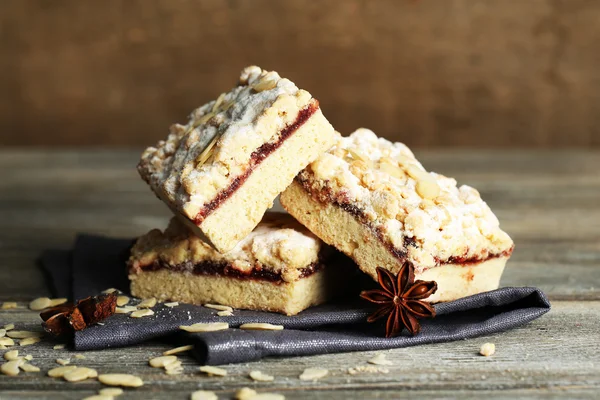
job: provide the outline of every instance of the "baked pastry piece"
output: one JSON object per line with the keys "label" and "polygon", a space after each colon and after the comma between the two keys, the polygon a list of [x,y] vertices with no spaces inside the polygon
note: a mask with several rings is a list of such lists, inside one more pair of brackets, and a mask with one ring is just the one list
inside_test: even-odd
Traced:
{"label": "baked pastry piece", "polygon": [[139,238],[133,247],[128,264],[132,295],[143,298],[154,297],[160,299],[196,304],[215,303],[231,306],[235,308],[272,311],[293,315],[311,306],[322,303],[339,292],[344,285],[344,278],[348,276],[341,274],[339,265],[324,265],[330,258],[335,256],[335,251],[321,241],[287,214],[267,213],[263,221],[229,253],[221,254],[197,237],[177,219],[173,218],[164,233],[156,229]]}
{"label": "baked pastry piece", "polygon": [[312,163],[296,177],[293,184],[281,194],[280,200],[284,208],[299,221],[324,241],[354,259],[363,271],[376,279],[376,267],[381,266],[396,274],[403,263],[410,260],[415,267],[416,279],[437,281],[438,291],[428,301],[446,301],[497,288],[506,262],[513,250],[513,243],[509,236],[499,228],[498,220],[476,190],[468,186],[457,187],[455,180],[432,172],[428,173],[404,144],[390,142],[365,129],[359,129],[348,137],[339,137],[335,146]]}
{"label": "baked pastry piece", "polygon": [[144,151],[138,169],[142,177],[159,197],[197,234],[221,252],[229,251],[256,226],[277,195],[289,185],[296,174],[334,143],[334,130],[320,110],[318,101],[306,91],[299,89],[289,80],[281,77],[275,72],[268,72],[256,66],[244,68],[236,87],[194,111],[185,125],[174,124],[167,139]]}

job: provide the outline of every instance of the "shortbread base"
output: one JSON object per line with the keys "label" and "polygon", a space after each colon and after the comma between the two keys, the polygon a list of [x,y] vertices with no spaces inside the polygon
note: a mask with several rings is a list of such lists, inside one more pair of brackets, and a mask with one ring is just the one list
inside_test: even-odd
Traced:
{"label": "shortbread base", "polygon": [[[367,228],[350,213],[331,203],[322,203],[314,199],[299,183],[294,181],[280,196],[280,201],[283,207],[300,222],[326,243],[333,246],[354,260],[362,271],[370,275],[375,280],[377,276],[376,269],[379,266],[387,269],[396,274],[402,265],[402,260],[398,259],[376,236],[371,230]],[[435,280],[438,285],[438,291],[425,301],[432,302],[449,301],[498,288],[500,279],[508,257],[497,257],[478,262],[471,262],[463,264],[445,264],[422,271],[416,271],[416,279],[427,280]]]}
{"label": "shortbread base", "polygon": [[165,268],[157,270],[129,274],[132,295],[142,298],[154,297],[162,301],[174,301],[193,304],[204,304],[209,303],[227,305],[234,308],[276,312],[288,315],[294,315],[309,307],[323,303],[340,292],[339,287],[339,276],[329,268],[324,268],[306,277],[293,282],[277,282],[255,279],[241,279],[217,275],[198,275],[187,272],[177,272]]}

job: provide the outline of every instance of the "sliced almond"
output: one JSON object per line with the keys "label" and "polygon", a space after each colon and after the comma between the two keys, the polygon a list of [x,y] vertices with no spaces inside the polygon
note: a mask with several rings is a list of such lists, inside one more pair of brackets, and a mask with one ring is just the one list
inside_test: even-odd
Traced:
{"label": "sliced almond", "polygon": [[94,378],[98,376],[97,371],[90,368],[84,367],[78,367],[73,370],[66,372],[63,376],[64,379],[69,382],[76,382],[85,380],[90,378]]}
{"label": "sliced almond", "polygon": [[222,377],[227,375],[227,371],[223,369],[217,367],[211,366],[201,366],[198,370],[209,375],[210,376],[218,376]]}
{"label": "sliced almond", "polygon": [[6,335],[6,329],[0,329],[0,338],[5,337]]}
{"label": "sliced almond", "polygon": [[8,337],[3,337],[1,338],[0,339],[0,345],[7,346],[13,346],[15,345],[14,340]]}
{"label": "sliced almond", "polygon": [[257,395],[256,391],[247,387],[244,387],[236,392],[235,397],[238,400],[248,400],[253,397]]}
{"label": "sliced almond", "polygon": [[165,372],[168,375],[178,375],[183,373],[183,368],[180,366],[175,368],[166,369]]}
{"label": "sliced almond", "polygon": [[416,183],[416,191],[422,198],[427,199],[433,199],[437,197],[441,191],[440,186],[433,180],[428,179],[426,180],[421,180]]}
{"label": "sliced almond", "polygon": [[328,375],[329,371],[327,369],[319,368],[308,368],[303,371],[303,372],[299,377],[300,380],[306,381],[313,380],[317,380],[322,378]]}
{"label": "sliced almond", "polygon": [[19,345],[21,346],[25,346],[37,343],[41,341],[41,338],[39,337],[30,337],[20,340]]}
{"label": "sliced almond", "polygon": [[142,379],[136,376],[129,374],[102,374],[98,376],[98,380],[102,383],[106,385],[112,386],[135,387],[141,387],[144,383]]}
{"label": "sliced almond", "polygon": [[130,317],[135,318],[139,318],[154,315],[154,311],[153,311],[150,309],[141,309],[143,310],[138,310],[131,313],[130,316]]}
{"label": "sliced almond", "polygon": [[65,373],[76,369],[77,367],[73,365],[66,365],[68,366],[57,367],[49,370],[47,374],[50,377],[56,378],[57,377],[63,377]]}
{"label": "sliced almond", "polygon": [[169,303],[164,303],[164,307],[165,306],[170,308],[178,306],[180,304],[177,302],[167,302]]}
{"label": "sliced almond", "polygon": [[69,300],[66,298],[56,298],[50,300],[50,307],[54,307],[65,303]]}
{"label": "sliced almond", "polygon": [[431,176],[425,171],[419,167],[415,164],[409,164],[404,166],[404,169],[409,176],[417,181],[431,179]]}
{"label": "sliced almond", "polygon": [[31,361],[33,358],[33,356],[29,354],[23,357],[23,358],[28,361]]}
{"label": "sliced almond", "polygon": [[177,361],[177,357],[173,355],[168,355],[166,356],[161,356],[153,358],[149,360],[149,365],[155,368],[163,368],[167,364],[173,363],[173,362]]}
{"label": "sliced almond", "polygon": [[487,357],[491,356],[496,353],[495,352],[496,348],[494,343],[485,343],[481,346],[480,350],[480,354]]}
{"label": "sliced almond", "polygon": [[118,396],[124,393],[123,389],[119,388],[104,388],[100,390],[99,389],[99,394],[109,396]]}
{"label": "sliced almond", "polygon": [[274,380],[274,376],[262,373],[263,372],[256,370],[252,370],[254,371],[250,371],[249,375],[252,380],[256,381],[265,382],[272,381]]}
{"label": "sliced almond", "polygon": [[6,335],[7,336],[14,339],[21,339],[26,338],[39,337],[43,336],[43,332],[27,331],[17,331],[13,330],[7,332]]}
{"label": "sliced almond", "polygon": [[204,304],[204,308],[205,307],[221,311],[233,311],[233,308],[229,306],[214,304]]}
{"label": "sliced almond", "polygon": [[19,359],[18,353],[20,352],[17,350],[13,350],[6,352],[3,356],[5,360],[9,361],[13,361]]}
{"label": "sliced almond", "polygon": [[12,323],[10,323],[3,326],[3,328],[7,331],[13,330],[15,327],[16,326]]}
{"label": "sliced almond", "polygon": [[372,358],[367,361],[368,363],[376,365],[394,365],[391,361],[387,359],[385,354],[381,353],[379,353]]}
{"label": "sliced almond", "polygon": [[371,161],[370,158],[359,151],[354,149],[349,149],[351,148],[347,149],[348,153],[351,155],[353,159],[358,160],[365,162],[369,162]]}
{"label": "sliced almond", "polygon": [[196,121],[194,123],[192,130],[197,127],[208,122],[211,118],[215,116],[215,113],[211,112],[209,112]]}
{"label": "sliced almond", "polygon": [[29,303],[29,307],[31,310],[38,311],[42,310],[51,306],[51,302],[50,298],[46,297],[41,297],[35,299]]}
{"label": "sliced almond", "polygon": [[70,359],[63,359],[59,358],[55,360],[57,364],[64,365],[62,366],[70,364]]}
{"label": "sliced almond", "polygon": [[4,309],[4,310],[17,308],[17,303],[15,302],[4,302],[1,308]]}
{"label": "sliced almond", "polygon": [[187,346],[182,346],[171,349],[164,352],[163,353],[164,356],[167,356],[184,352],[188,351],[193,349],[193,345],[185,345]]}
{"label": "sliced almond", "polygon": [[213,113],[216,113],[219,108],[225,99],[226,93],[221,93],[213,105],[212,110]]}
{"label": "sliced almond", "polygon": [[239,326],[240,329],[249,330],[281,330],[285,329],[283,325],[277,325],[266,323],[247,323]]}
{"label": "sliced almond", "polygon": [[31,364],[27,363],[23,363],[25,364],[20,365],[20,367],[23,371],[28,372],[39,372],[40,370],[40,368]]}
{"label": "sliced almond", "polygon": [[26,362],[22,359],[17,359],[19,360],[14,360],[6,362],[0,366],[0,370],[3,374],[11,376],[15,376],[19,374],[19,367]]}
{"label": "sliced almond", "polygon": [[179,360],[175,360],[175,361],[168,363],[164,365],[164,368],[166,371],[178,369],[183,369],[182,364],[183,363]]}
{"label": "sliced almond", "polygon": [[266,76],[265,77],[253,85],[252,86],[253,89],[257,92],[261,92],[266,90],[270,90],[276,87],[277,85],[277,79]]}
{"label": "sliced almond", "polygon": [[223,330],[229,329],[229,323],[217,322],[215,323],[197,323],[192,325],[186,326],[183,325],[178,328],[185,331],[194,333],[201,332],[207,332]]}
{"label": "sliced almond", "polygon": [[80,354],[76,354],[74,357],[77,359],[86,359],[86,357],[84,355]]}
{"label": "sliced almond", "polygon": [[64,349],[66,346],[66,344],[56,344],[58,345],[54,345],[53,348],[55,350]]}
{"label": "sliced almond", "polygon": [[118,290],[114,288],[111,288],[107,289],[101,292],[104,294],[108,294],[116,292],[118,292]]}
{"label": "sliced almond", "polygon": [[140,308],[151,308],[155,306],[157,302],[157,299],[155,298],[147,298],[149,299],[144,299],[138,304],[135,306],[139,309]]}
{"label": "sliced almond", "polygon": [[191,400],[218,400],[217,396],[214,392],[210,391],[199,390],[194,392],[191,395]]}
{"label": "sliced almond", "polygon": [[137,309],[135,306],[126,306],[124,307],[116,307],[115,309],[115,313],[118,314],[127,314],[138,310]]}
{"label": "sliced almond", "polygon": [[223,317],[233,316],[233,312],[228,310],[224,310],[226,311],[219,311],[218,310],[217,315]]}
{"label": "sliced almond", "polygon": [[120,295],[122,296],[118,296],[116,302],[117,306],[121,307],[129,303],[130,299],[128,296]]}

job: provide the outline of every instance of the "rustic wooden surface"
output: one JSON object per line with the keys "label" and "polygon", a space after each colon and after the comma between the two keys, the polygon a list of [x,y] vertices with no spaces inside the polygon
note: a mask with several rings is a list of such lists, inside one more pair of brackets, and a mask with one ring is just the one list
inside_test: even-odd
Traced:
{"label": "rustic wooden surface", "polygon": [[[285,394],[286,398],[311,398],[344,399],[424,397],[447,398],[596,398],[600,390],[600,178],[600,153],[581,151],[488,151],[456,150],[428,150],[417,153],[427,168],[456,177],[459,181],[477,187],[499,217],[503,226],[515,240],[517,247],[503,277],[502,285],[534,285],[543,289],[553,302],[552,312],[524,327],[488,337],[449,343],[386,351],[388,358],[394,362],[389,374],[348,375],[347,368],[364,364],[374,353],[369,352],[280,359],[272,358],[253,363],[225,366],[229,373],[224,379],[201,376],[192,357],[184,356],[185,374],[173,378],[147,366],[147,360],[169,347],[160,343],[150,343],[130,348],[88,352],[76,364],[94,367],[101,372],[132,372],[143,377],[146,386],[127,390],[124,399],[187,399],[191,392],[200,388],[216,391],[221,398],[231,398],[234,391],[244,386]],[[130,237],[165,224],[169,213],[136,175],[134,167],[139,152],[123,151],[0,151],[0,301],[19,300],[19,309],[0,311],[0,325],[13,322],[22,329],[40,329],[37,314],[25,308],[26,301],[48,293],[34,261],[42,248],[68,248],[76,232],[83,231]],[[79,399],[92,394],[102,387],[95,380],[73,384],[47,377],[44,372],[57,365],[54,359],[73,357],[69,350],[52,350],[52,342],[47,340],[19,350],[34,357],[32,363],[43,368],[41,373],[22,373],[17,377],[0,376],[0,399]],[[311,366],[326,367],[331,375],[317,382],[303,382],[296,378],[304,369]],[[277,376],[273,383],[254,383],[246,376],[252,368]],[[487,341],[496,343],[498,353],[489,359],[477,354],[480,345]]]}
{"label": "rustic wooden surface", "polygon": [[326,115],[343,134],[363,126],[412,145],[555,147],[600,145],[600,23],[600,3],[596,0],[253,0],[124,0],[84,1],[4,0],[0,2],[0,145],[142,145],[164,137],[171,122],[182,121],[194,108],[233,86],[241,68],[252,63],[279,71],[316,95]]}

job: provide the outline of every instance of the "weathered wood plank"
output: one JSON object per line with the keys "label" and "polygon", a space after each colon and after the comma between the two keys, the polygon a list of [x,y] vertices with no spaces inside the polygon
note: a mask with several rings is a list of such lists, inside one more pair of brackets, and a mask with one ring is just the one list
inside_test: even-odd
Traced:
{"label": "weathered wood plank", "polygon": [[[392,398],[422,396],[445,397],[480,397],[489,395],[494,398],[574,396],[590,397],[600,389],[600,348],[594,344],[600,342],[600,302],[555,301],[551,313],[524,327],[484,338],[386,351],[387,358],[393,362],[388,374],[370,374],[348,375],[347,368],[365,364],[376,353],[363,352],[284,359],[271,358],[257,362],[225,366],[229,373],[227,377],[221,378],[203,376],[197,372],[195,360],[186,355],[181,356],[184,362],[185,375],[172,377],[148,366],[148,359],[159,354],[171,346],[155,342],[129,348],[84,352],[85,360],[74,360],[75,364],[93,367],[100,372],[129,372],[141,376],[147,384],[141,388],[127,391],[127,398],[135,399],[152,398],[184,399],[197,388],[217,391],[224,398],[229,398],[235,390],[245,386],[282,393],[288,398]],[[75,399],[90,395],[102,386],[94,381],[71,384],[45,376],[45,372],[56,365],[55,358],[72,358],[73,352],[66,350],[52,350],[52,342],[45,340],[39,344],[21,348],[21,352],[34,355],[33,363],[42,368],[42,374],[22,374],[17,377],[0,376],[0,398],[36,398],[51,393],[48,398],[58,398],[58,392],[66,399]],[[20,308],[16,310],[0,311],[0,323],[15,322],[18,328],[39,329],[37,313]],[[305,368],[316,366],[329,369],[330,375],[316,382],[299,381],[298,376]],[[247,377],[249,370],[257,369],[277,377],[273,383],[254,383]],[[488,341],[496,344],[497,354],[488,358],[478,355],[479,345]]]}

